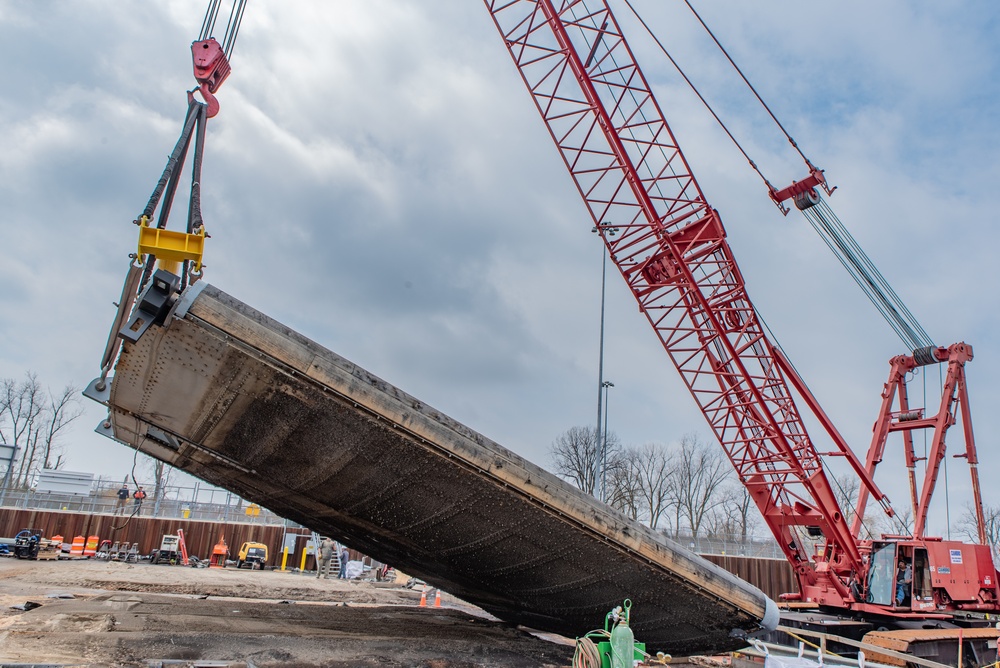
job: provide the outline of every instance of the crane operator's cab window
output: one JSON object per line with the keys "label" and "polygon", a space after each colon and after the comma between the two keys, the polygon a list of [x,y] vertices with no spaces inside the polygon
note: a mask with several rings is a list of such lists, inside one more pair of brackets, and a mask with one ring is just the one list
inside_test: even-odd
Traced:
{"label": "crane operator's cab window", "polygon": [[867,602],[879,605],[894,606],[896,559],[896,543],[880,544],[873,545],[869,570]]}

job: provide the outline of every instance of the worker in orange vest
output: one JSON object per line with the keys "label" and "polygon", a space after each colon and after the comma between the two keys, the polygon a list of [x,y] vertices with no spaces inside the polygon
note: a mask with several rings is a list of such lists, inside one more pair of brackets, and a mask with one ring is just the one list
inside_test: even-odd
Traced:
{"label": "worker in orange vest", "polygon": [[135,510],[135,514],[140,514],[143,501],[147,496],[142,486],[139,486],[137,490],[133,494],[134,501],[136,509]]}

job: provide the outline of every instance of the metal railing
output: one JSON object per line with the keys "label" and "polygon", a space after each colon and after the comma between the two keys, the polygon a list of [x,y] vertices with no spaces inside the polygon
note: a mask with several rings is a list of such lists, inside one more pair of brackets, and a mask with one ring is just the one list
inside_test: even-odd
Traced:
{"label": "metal railing", "polygon": [[777,559],[784,560],[785,556],[772,536],[747,536],[745,540],[740,536],[703,536],[693,537],[689,534],[682,533],[676,536],[672,533],[663,532],[666,537],[699,554],[706,554],[740,556]]}
{"label": "metal railing", "polygon": [[[169,485],[164,487],[158,497],[154,495],[154,484],[139,481],[147,493],[138,515],[145,517],[187,519],[230,522],[243,521],[264,524],[284,524],[285,520],[271,511],[254,505],[229,491],[196,481],[193,485]],[[121,512],[128,516],[136,508],[131,494],[135,491],[134,485],[129,485],[129,497],[120,511],[117,493],[121,485],[120,481],[98,476],[89,495],[64,494],[26,489],[10,489],[5,491],[0,499],[0,506],[5,508],[35,510],[61,510],[96,514]]]}

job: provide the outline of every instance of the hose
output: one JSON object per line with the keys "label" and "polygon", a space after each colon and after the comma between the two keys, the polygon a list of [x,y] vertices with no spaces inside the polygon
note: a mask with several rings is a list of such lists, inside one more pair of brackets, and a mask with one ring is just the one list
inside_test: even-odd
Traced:
{"label": "hose", "polygon": [[600,654],[596,645],[590,636],[600,636],[606,638],[610,638],[610,634],[606,631],[602,630],[597,630],[577,639],[572,664],[572,668],[601,668],[602,664]]}

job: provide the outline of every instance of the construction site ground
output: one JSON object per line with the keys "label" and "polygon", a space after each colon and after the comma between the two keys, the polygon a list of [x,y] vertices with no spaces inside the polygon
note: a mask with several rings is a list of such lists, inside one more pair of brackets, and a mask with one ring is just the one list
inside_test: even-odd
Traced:
{"label": "construction site ground", "polygon": [[[215,569],[86,560],[30,561],[0,558],[0,664],[125,665],[188,665],[210,661],[216,665],[279,666],[424,666],[438,668],[465,666],[570,666],[573,650],[572,641],[560,637],[538,636],[490,617],[484,612],[444,593],[441,608],[433,607],[433,591],[427,607],[419,607],[421,592],[401,584],[327,579],[292,572]],[[39,607],[24,611],[12,607],[35,602]]]}

